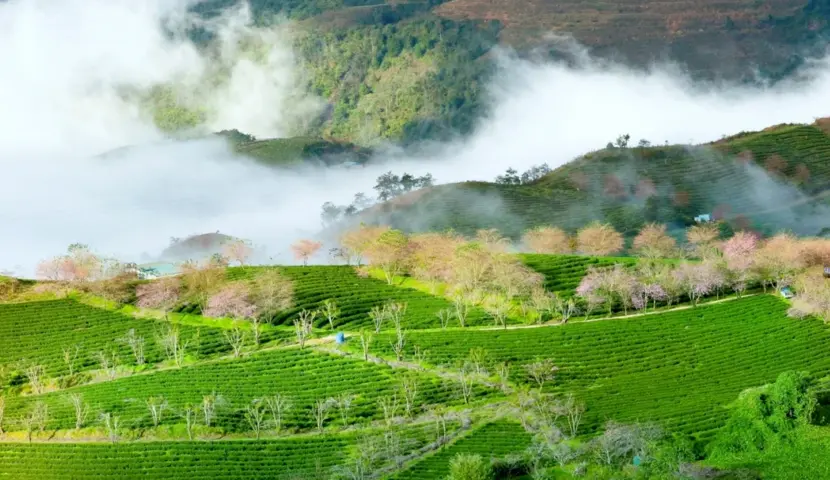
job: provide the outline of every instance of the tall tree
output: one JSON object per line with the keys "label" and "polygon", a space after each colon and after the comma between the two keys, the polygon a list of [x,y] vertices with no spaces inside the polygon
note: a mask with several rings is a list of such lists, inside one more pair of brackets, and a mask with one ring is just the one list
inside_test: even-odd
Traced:
{"label": "tall tree", "polygon": [[613,254],[621,251],[624,243],[622,235],[618,232],[609,224],[602,224],[595,222],[578,231],[577,238],[577,248],[583,254],[600,256]]}
{"label": "tall tree", "polygon": [[567,254],[572,252],[571,239],[565,231],[557,227],[542,226],[529,230],[525,232],[522,239],[525,246],[535,253],[554,254]]}
{"label": "tall tree", "polygon": [[295,257],[298,260],[302,260],[304,266],[307,266],[308,259],[317,253],[322,246],[322,243],[307,239],[303,239],[294,243],[291,247]]}

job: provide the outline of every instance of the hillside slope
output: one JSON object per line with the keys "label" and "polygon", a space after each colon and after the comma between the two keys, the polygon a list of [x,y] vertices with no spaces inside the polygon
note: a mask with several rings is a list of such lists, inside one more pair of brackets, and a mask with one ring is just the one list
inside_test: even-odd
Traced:
{"label": "hillside slope", "polygon": [[654,147],[610,148],[587,154],[555,170],[533,183],[518,185],[477,182],[443,185],[403,196],[365,211],[362,218],[410,230],[441,230],[451,228],[466,234],[480,228],[495,228],[515,238],[525,229],[542,224],[551,224],[574,230],[593,220],[608,221],[622,232],[633,234],[646,222],[662,222],[678,229],[694,223],[695,216],[705,212],[729,221],[733,227],[772,231],[788,228],[805,235],[816,235],[829,225],[826,190],[830,184],[830,136],[817,125],[781,125],[759,132],[745,133],[708,144],[693,146],[678,145]]}

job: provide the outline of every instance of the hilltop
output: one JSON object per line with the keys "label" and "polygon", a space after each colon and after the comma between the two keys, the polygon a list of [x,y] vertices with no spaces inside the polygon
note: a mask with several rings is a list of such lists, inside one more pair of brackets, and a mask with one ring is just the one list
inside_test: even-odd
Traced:
{"label": "hilltop", "polygon": [[299,137],[264,139],[257,139],[249,135],[234,130],[220,132],[216,135],[222,135],[228,139],[232,147],[233,151],[267,165],[284,167],[306,163],[315,163],[331,166],[348,162],[363,163],[371,157],[372,149],[363,148],[351,143],[316,137]]}
{"label": "hilltop", "polygon": [[391,225],[410,231],[444,230],[451,228],[467,234],[483,228],[496,228],[515,239],[526,229],[539,225],[556,225],[571,231],[595,220],[608,222],[627,236],[632,236],[647,222],[667,223],[671,230],[679,231],[695,223],[694,216],[709,214],[716,220],[723,220],[735,230],[750,228],[765,234],[788,228],[802,235],[822,235],[830,225],[827,215],[830,171],[827,166],[830,143],[825,120],[811,125],[779,125],[757,132],[746,132],[702,145],[614,146],[586,154],[536,179],[523,184],[518,176],[504,179],[500,183],[474,182],[441,185],[416,191],[374,206],[358,214],[361,220]]}

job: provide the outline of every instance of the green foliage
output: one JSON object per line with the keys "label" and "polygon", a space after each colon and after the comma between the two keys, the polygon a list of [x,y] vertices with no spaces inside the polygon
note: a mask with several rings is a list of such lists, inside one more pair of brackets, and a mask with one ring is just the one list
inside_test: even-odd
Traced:
{"label": "green foliage", "polygon": [[[658,422],[669,431],[694,435],[696,440],[709,440],[730,416],[721,406],[730,403],[743,389],[773,381],[783,369],[808,369],[818,375],[830,372],[830,364],[823,353],[827,351],[830,334],[819,320],[794,322],[786,316],[787,305],[776,297],[759,295],[738,300],[636,318],[567,324],[559,327],[500,331],[450,330],[439,332],[410,332],[409,343],[429,352],[429,363],[436,365],[453,366],[473,348],[485,348],[492,364],[509,361],[511,381],[534,385],[523,366],[533,362],[537,356],[553,357],[559,369],[555,382],[546,382],[543,390],[554,393],[572,393],[588,405],[583,424],[585,431],[596,431],[608,418],[623,422],[647,420]],[[376,352],[391,357],[391,335],[385,334],[375,340]]]}
{"label": "green foliage", "polygon": [[781,441],[790,440],[791,433],[808,424],[816,404],[815,394],[811,390],[812,380],[805,372],[788,371],[780,374],[774,383],[764,387],[743,392],[736,403],[731,416],[712,444],[713,456],[719,456],[759,452],[767,450]]}
{"label": "green foliage", "polygon": [[691,439],[686,436],[678,434],[674,434],[667,438],[652,443],[649,447],[649,453],[641,472],[642,478],[663,479],[668,479],[677,478],[682,464],[695,460],[695,456],[694,445]]}
{"label": "green foliage", "polygon": [[397,23],[335,28],[322,32],[318,29],[310,30],[296,41],[296,46],[311,77],[309,89],[332,102],[332,114],[323,127],[324,134],[340,138],[345,138],[360,144],[372,144],[383,138],[393,138],[405,141],[445,137],[453,132],[470,132],[481,109],[481,95],[484,81],[492,67],[489,62],[478,61],[496,42],[499,26],[472,22],[458,22],[427,16],[421,19]]}
{"label": "green foliage", "polygon": [[[531,438],[519,424],[506,421],[497,421],[486,425],[472,432],[450,445],[414,464],[405,470],[391,477],[390,480],[429,480],[445,478],[452,473],[450,464],[457,455],[476,455],[481,457],[485,466],[490,467],[490,458],[504,456],[508,454],[521,452],[530,445]],[[489,477],[456,477],[460,478],[491,478]],[[482,474],[487,470],[482,467]]]}
{"label": "green foliage", "polygon": [[[310,310],[321,308],[327,299],[333,299],[341,309],[341,314],[334,322],[334,328],[355,330],[372,325],[369,313],[372,308],[390,301],[408,304],[403,323],[404,329],[435,328],[441,325],[435,314],[441,310],[453,307],[449,300],[413,289],[388,285],[383,281],[372,278],[364,278],[357,275],[353,266],[310,266],[308,267],[281,267],[280,269],[294,284],[294,307],[279,313],[272,321],[278,325],[291,325],[293,320],[303,309]],[[250,278],[265,267],[233,267],[228,270],[229,281]],[[472,309],[468,321],[470,325],[482,325],[488,323],[485,313],[479,309]],[[328,322],[324,316],[318,316],[315,321],[315,327],[328,328]],[[390,324],[386,324],[382,328],[389,329],[394,327]]]}
{"label": "green foliage", "polygon": [[301,163],[309,161],[318,161],[332,164],[350,160],[362,162],[367,159],[371,151],[346,142],[337,142],[314,137],[294,137],[256,141],[256,140],[237,143],[234,148],[237,152],[269,165],[281,166]]}
{"label": "green foliage", "polygon": [[144,107],[152,116],[154,124],[161,130],[165,132],[174,133],[197,127],[205,121],[206,113],[203,109],[193,108],[193,103],[177,92],[174,86],[157,86],[150,90],[144,100]]}
{"label": "green foliage", "polygon": [[446,480],[490,480],[494,477],[491,465],[481,455],[475,454],[459,453],[454,456],[450,462],[450,473]]}

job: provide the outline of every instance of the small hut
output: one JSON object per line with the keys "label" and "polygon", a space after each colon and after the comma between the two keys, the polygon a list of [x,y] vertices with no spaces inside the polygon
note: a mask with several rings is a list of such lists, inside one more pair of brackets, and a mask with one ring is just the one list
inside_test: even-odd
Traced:
{"label": "small hut", "polygon": [[823,272],[824,279],[825,278],[830,278],[830,265],[824,265]]}
{"label": "small hut", "polygon": [[711,214],[707,213],[703,213],[699,215],[694,217],[695,222],[698,223],[707,223],[712,221],[712,219]]}

